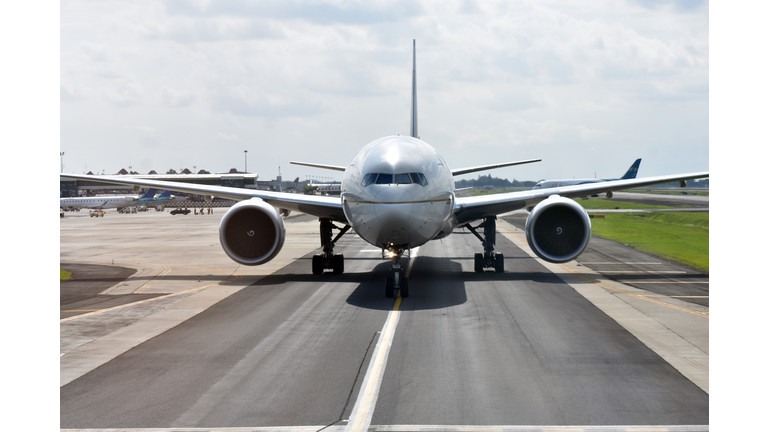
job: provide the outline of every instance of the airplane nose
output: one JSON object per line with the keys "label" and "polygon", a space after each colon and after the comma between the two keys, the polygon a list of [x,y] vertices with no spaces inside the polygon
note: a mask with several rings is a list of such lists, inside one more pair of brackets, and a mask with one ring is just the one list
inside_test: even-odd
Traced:
{"label": "airplane nose", "polygon": [[413,205],[412,203],[413,199],[411,194],[402,188],[395,186],[382,189],[375,197],[375,210],[377,217],[382,224],[392,227],[404,227],[407,222],[411,217]]}

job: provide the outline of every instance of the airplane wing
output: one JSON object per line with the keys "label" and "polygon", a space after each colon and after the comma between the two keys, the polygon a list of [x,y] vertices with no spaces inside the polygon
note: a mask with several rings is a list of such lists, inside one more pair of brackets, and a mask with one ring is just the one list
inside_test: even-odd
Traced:
{"label": "airplane wing", "polygon": [[559,195],[563,197],[576,198],[588,195],[616,191],[645,186],[674,182],[682,182],[689,180],[710,177],[708,172],[694,173],[610,181],[544,189],[540,189],[474,197],[457,197],[455,202],[454,213],[458,221],[458,225],[462,225],[487,216],[491,216],[533,206],[553,195]]}
{"label": "airplane wing", "polygon": [[452,170],[452,175],[455,176],[475,172],[488,170],[498,168],[511,166],[532,163],[541,161],[541,159],[530,159],[532,160],[527,160],[488,165],[457,169]]}
{"label": "airplane wing", "polygon": [[346,170],[346,167],[340,166],[321,164],[311,163],[292,161],[289,163],[293,164],[312,167],[331,170],[342,171],[342,172]]}
{"label": "airplane wing", "polygon": [[240,201],[255,198],[259,198],[275,207],[300,212],[322,218],[329,218],[338,222],[348,224],[343,212],[340,197],[317,196],[298,194],[254,190],[220,186],[212,186],[181,182],[101,176],[66,174],[61,173],[60,178],[102,182],[125,185],[151,187],[159,189],[170,190],[195,194],[206,195]]}

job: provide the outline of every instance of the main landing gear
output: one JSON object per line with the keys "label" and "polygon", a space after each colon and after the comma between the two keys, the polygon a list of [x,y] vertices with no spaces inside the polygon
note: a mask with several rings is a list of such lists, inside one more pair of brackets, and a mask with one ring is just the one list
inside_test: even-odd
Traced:
{"label": "main landing gear", "polygon": [[[340,274],[344,272],[344,259],[343,254],[333,254],[333,248],[336,241],[340,238],[350,229],[350,225],[346,225],[342,228],[335,226],[330,218],[320,218],[320,230],[321,244],[323,248],[323,254],[314,255],[312,261],[312,273],[316,275],[322,274],[327,269],[331,269],[334,274]],[[334,228],[340,231],[335,238],[332,238],[332,231]]]}
{"label": "main landing gear", "polygon": [[400,289],[400,298],[405,298],[409,296],[409,289],[408,278],[404,276],[404,270],[400,262],[400,259],[404,250],[399,248],[392,248],[387,250],[383,250],[383,254],[392,258],[393,260],[391,267],[392,277],[388,277],[385,282],[385,296],[392,299],[395,295],[395,289]]}
{"label": "main landing gear", "polygon": [[[484,253],[476,253],[474,259],[474,266],[475,272],[482,273],[487,268],[492,268],[498,273],[504,273],[504,259],[503,254],[494,252],[496,236],[496,216],[487,216],[483,222],[475,228],[468,224],[466,226],[474,235],[480,239],[484,247]],[[482,227],[484,236],[479,235],[476,229]]]}

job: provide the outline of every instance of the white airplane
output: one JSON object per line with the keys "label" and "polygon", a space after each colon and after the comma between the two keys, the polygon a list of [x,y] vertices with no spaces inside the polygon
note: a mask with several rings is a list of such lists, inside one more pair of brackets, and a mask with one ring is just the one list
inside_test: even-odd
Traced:
{"label": "white airplane", "polygon": [[246,265],[258,265],[268,262],[280,252],[285,240],[285,227],[281,215],[293,210],[318,217],[320,222],[320,242],[324,252],[313,257],[312,272],[317,275],[331,269],[336,275],[344,272],[344,256],[333,252],[334,245],[342,235],[352,229],[363,239],[378,248],[392,260],[392,276],[385,281],[385,295],[392,298],[399,287],[401,298],[409,295],[408,280],[404,276],[400,260],[403,254],[432,240],[447,237],[458,227],[466,227],[480,239],[484,252],[475,254],[475,271],[482,272],[487,268],[504,272],[503,254],[494,253],[497,215],[526,207],[533,207],[525,226],[528,243],[538,256],[549,262],[560,263],[572,260],[584,251],[591,237],[591,223],[587,212],[570,197],[677,181],[683,186],[686,180],[709,177],[708,172],[630,179],[474,197],[455,197],[454,177],[466,173],[540,161],[536,159],[451,170],[442,156],[430,145],[419,139],[417,121],[415,46],[414,40],[410,136],[390,136],[377,139],[364,147],[344,166],[299,162],[291,163],[344,172],[340,196],[317,196],[147,180],[84,176],[61,174],[61,178],[78,179],[161,188],[206,195],[206,201],[215,196],[239,201],[221,219],[219,229],[220,241],[225,252],[234,261]]}
{"label": "white airplane", "polygon": [[[77,209],[81,208],[100,209],[108,209],[113,208],[126,207],[146,202],[152,201],[157,190],[150,188],[141,197],[133,196],[113,196],[91,197],[60,198],[60,208],[67,209]],[[82,176],[91,180],[94,176]]]}
{"label": "white airplane", "polygon": [[[620,178],[604,179],[593,178],[575,179],[541,180],[532,189],[543,189],[564,186],[576,185],[581,184],[602,182],[614,180],[627,179],[632,179],[636,178],[642,158],[638,158],[629,168],[627,172]],[[607,197],[611,199],[611,196]]]}

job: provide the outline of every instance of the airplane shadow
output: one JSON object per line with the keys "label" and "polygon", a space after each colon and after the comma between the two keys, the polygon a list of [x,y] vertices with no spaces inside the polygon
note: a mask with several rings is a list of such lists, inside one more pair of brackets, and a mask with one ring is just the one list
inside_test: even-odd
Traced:
{"label": "airplane shadow", "polygon": [[[440,309],[467,303],[467,285],[476,282],[516,282],[525,281],[533,283],[565,284],[559,277],[547,272],[517,272],[509,271],[502,273],[489,272],[479,273],[464,270],[461,263],[466,257],[436,257],[420,256],[409,277],[409,285],[410,297],[402,299],[400,310],[423,310]],[[290,266],[281,271],[262,278],[251,286],[277,286],[296,282],[316,284],[320,282],[346,284],[357,284],[346,300],[348,304],[362,308],[388,311],[393,309],[395,299],[385,297],[385,279],[391,276],[389,261],[378,263],[373,269],[359,272],[349,271],[338,275],[328,272],[321,275],[314,275],[309,272],[309,265]],[[409,267],[410,258],[401,259],[404,270]]]}

